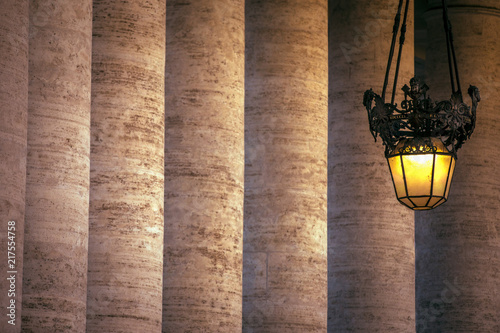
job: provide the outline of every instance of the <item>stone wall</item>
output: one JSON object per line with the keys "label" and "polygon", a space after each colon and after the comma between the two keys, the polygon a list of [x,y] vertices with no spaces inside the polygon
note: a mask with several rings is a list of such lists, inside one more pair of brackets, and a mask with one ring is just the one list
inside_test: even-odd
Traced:
{"label": "stone wall", "polygon": [[[329,54],[330,78],[329,115],[329,182],[328,186],[329,262],[329,331],[354,332],[410,332],[414,330],[414,212],[399,204],[395,195],[381,140],[375,142],[370,134],[366,111],[362,103],[364,92],[371,88],[381,95],[398,1],[336,1],[330,1]],[[409,8],[406,39],[403,52],[395,102],[399,104],[403,96],[401,88],[413,75],[413,10]],[[390,101],[397,52],[393,61],[386,101]]]}
{"label": "stone wall", "polygon": [[164,158],[164,75],[165,47],[165,2],[160,0],[140,2],[131,1],[95,0],[93,4],[91,159],[90,177],[89,258],[87,318],[87,332],[158,332],[161,328],[163,224]]}
{"label": "stone wall", "polygon": [[167,2],[167,51],[165,77],[166,90],[165,143],[165,223],[163,332],[224,332],[231,333],[241,331],[242,249],[244,143],[243,139],[244,73],[244,1],[211,0],[187,2],[179,0]]}
{"label": "stone wall", "polygon": [[255,1],[246,1],[245,164],[245,212],[244,235],[243,332],[325,332],[327,322],[326,191],[327,179],[327,91],[328,85],[327,64],[327,0],[291,1]]}
{"label": "stone wall", "polygon": [[4,313],[0,322],[0,331],[7,333],[20,332],[21,314],[24,228],[26,176],[27,140],[28,82],[28,14],[29,8],[27,0],[12,1],[8,0],[1,0],[0,5],[0,68],[0,203],[0,225],[2,229],[0,233],[0,256],[2,260],[0,264],[2,274],[13,271],[0,279],[0,309],[6,309],[7,318]]}
{"label": "stone wall", "polygon": [[30,1],[28,129],[25,242],[24,251],[23,306],[23,332],[84,331],[85,325],[87,278],[89,180],[90,102],[91,70],[91,48],[92,10],[90,1],[45,0],[41,1]]}

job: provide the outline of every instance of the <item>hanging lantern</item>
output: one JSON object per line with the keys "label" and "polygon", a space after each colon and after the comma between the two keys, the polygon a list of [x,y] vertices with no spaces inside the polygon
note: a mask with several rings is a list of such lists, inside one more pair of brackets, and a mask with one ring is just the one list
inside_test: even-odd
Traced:
{"label": "hanging lantern", "polygon": [[403,0],[400,1],[393,31],[393,36],[383,89],[381,97],[371,90],[365,91],[363,103],[367,110],[371,132],[376,141],[378,135],[382,139],[397,198],[404,205],[415,210],[426,210],[434,208],[446,202],[450,189],[457,156],[456,152],[471,135],[475,127],[476,111],[480,97],[478,88],[470,85],[468,92],[472,101],[472,108],[464,103],[461,90],[450,22],[448,18],[445,0],[443,0],[443,18],[445,27],[452,92],[450,100],[435,102],[427,96],[428,86],[415,77],[410,80],[410,86],[403,85],[404,98],[399,107],[394,102],[402,50],[405,39],[406,23],[409,5],[409,0],[407,0],[401,32],[391,103],[385,103],[385,95],[397,37],[399,29]]}

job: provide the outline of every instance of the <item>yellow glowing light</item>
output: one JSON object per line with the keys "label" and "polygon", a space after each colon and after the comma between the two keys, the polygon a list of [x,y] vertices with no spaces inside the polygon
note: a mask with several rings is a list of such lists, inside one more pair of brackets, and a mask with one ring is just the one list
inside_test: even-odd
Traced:
{"label": "yellow glowing light", "polygon": [[[444,203],[447,199],[450,187],[455,164],[455,159],[452,153],[449,152],[440,139],[435,138],[431,138],[430,141],[436,149],[432,152],[427,152],[424,147],[416,143],[413,145],[411,139],[402,140],[394,151],[397,153],[388,157],[388,161],[397,197],[400,202],[412,209],[417,210],[426,210],[434,208]],[[400,154],[401,148],[406,146],[411,147]]]}

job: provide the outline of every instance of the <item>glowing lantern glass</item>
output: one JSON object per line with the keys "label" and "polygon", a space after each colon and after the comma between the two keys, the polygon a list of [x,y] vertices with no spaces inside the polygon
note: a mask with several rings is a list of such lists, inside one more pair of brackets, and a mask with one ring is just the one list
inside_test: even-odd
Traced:
{"label": "glowing lantern glass", "polygon": [[455,158],[438,138],[426,138],[425,140],[419,139],[405,139],[400,141],[393,153],[388,156],[387,159],[389,165],[396,194],[399,201],[406,206],[415,210],[426,210],[434,208],[442,204],[447,200],[455,165]]}

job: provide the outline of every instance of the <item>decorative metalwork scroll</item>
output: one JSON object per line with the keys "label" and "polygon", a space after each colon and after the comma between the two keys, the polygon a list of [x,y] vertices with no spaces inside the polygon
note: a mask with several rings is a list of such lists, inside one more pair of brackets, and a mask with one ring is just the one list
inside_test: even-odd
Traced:
{"label": "decorative metalwork scroll", "polygon": [[412,78],[409,86],[404,84],[403,89],[405,96],[399,109],[397,104],[384,103],[381,97],[371,89],[365,92],[363,103],[367,110],[371,133],[376,141],[377,135],[381,138],[385,147],[386,158],[393,152],[400,139],[411,138],[439,137],[450,152],[456,156],[456,152],[471,135],[475,127],[477,106],[480,99],[479,89],[473,85],[469,87],[468,92],[472,100],[472,108],[463,102],[461,93],[453,93],[450,99],[446,101],[434,102],[427,96],[428,86],[416,78]]}

